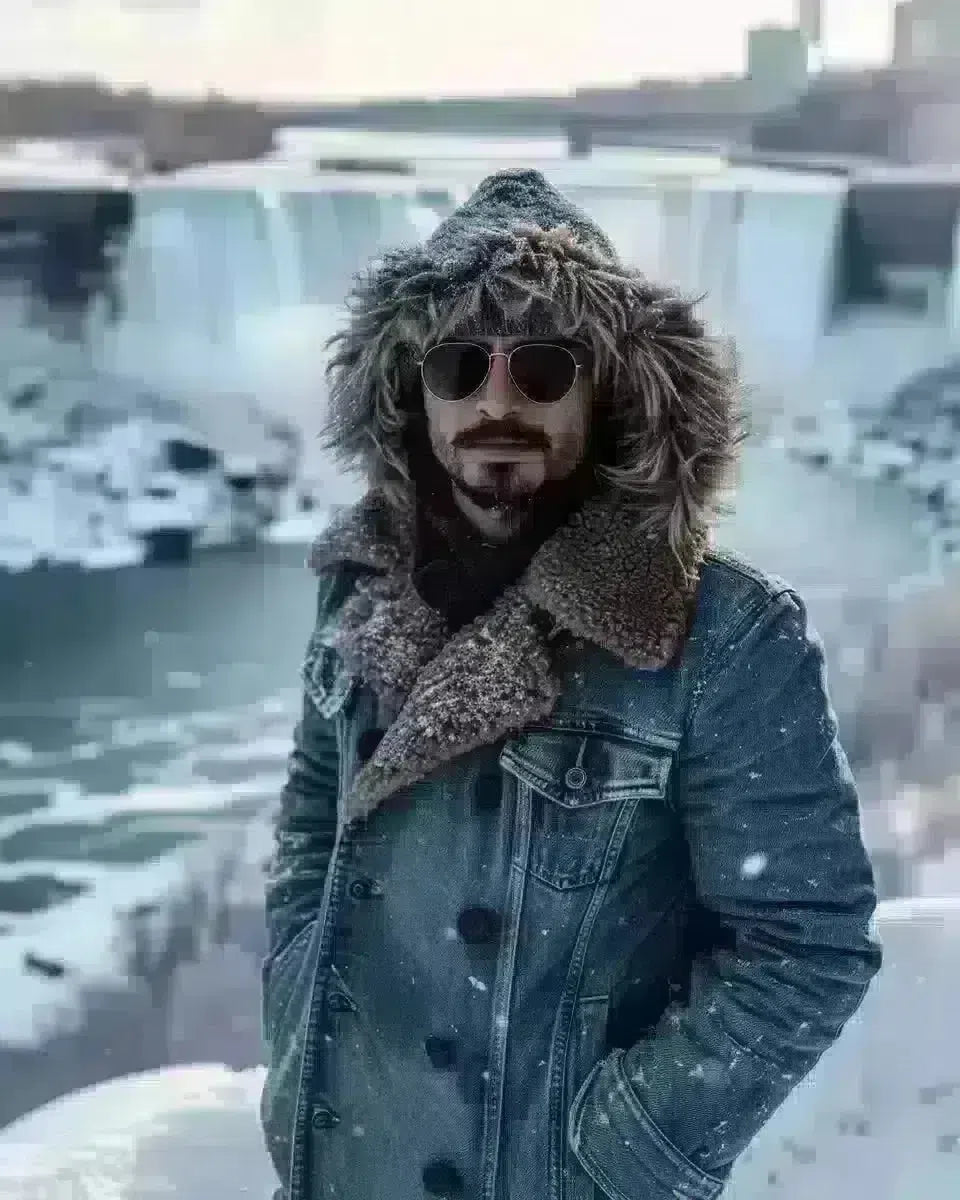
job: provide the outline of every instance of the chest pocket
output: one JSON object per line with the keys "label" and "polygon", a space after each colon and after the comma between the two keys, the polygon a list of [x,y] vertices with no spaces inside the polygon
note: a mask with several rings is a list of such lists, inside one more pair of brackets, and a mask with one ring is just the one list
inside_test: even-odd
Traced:
{"label": "chest pocket", "polygon": [[301,677],[307,695],[319,714],[327,720],[331,737],[335,738],[338,772],[338,802],[342,804],[362,766],[367,762],[383,734],[381,709],[373,692],[360,678],[349,671],[337,651],[322,641],[319,634],[315,632],[308,649],[301,671]]}
{"label": "chest pocket", "polygon": [[306,694],[317,711],[329,724],[329,734],[336,749],[339,805],[350,786],[357,769],[356,751],[358,735],[365,722],[369,705],[359,702],[363,694],[358,679],[347,670],[335,649],[322,643],[316,633],[310,643],[301,671],[301,677]]}
{"label": "chest pocket", "polygon": [[532,875],[556,889],[588,887],[612,876],[628,831],[657,842],[666,837],[669,822],[664,802],[672,757],[667,751],[594,733],[534,730],[508,742],[501,755],[501,766],[530,790],[531,838],[527,868]]}

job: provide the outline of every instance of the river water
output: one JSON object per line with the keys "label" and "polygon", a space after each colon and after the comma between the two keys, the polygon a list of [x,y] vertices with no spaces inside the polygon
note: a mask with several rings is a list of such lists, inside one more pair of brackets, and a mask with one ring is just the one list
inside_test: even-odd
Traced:
{"label": "river water", "polygon": [[[189,884],[249,842],[249,831],[278,797],[299,700],[298,669],[311,625],[316,596],[303,547],[263,546],[251,552],[209,553],[186,568],[163,567],[90,573],[59,569],[0,576],[0,970],[5,982],[0,1014],[0,1085],[0,1125],[54,1097],[109,1077],[178,1061],[217,1060],[242,1068],[260,1060],[258,966],[265,940],[257,868],[248,872],[247,893],[220,915],[207,910],[203,936],[190,929]],[[137,908],[168,910],[169,896],[178,898],[169,925],[175,937],[155,941],[161,955],[136,955],[130,935]],[[258,863],[268,850],[260,836]]]}
{"label": "river water", "polygon": [[[250,551],[208,552],[188,566],[94,572],[55,569],[0,576],[0,814],[25,802],[16,792],[16,779],[29,777],[35,792],[46,775],[94,794],[120,794],[183,748],[176,729],[193,721],[191,746],[203,741],[204,719],[212,738],[222,738],[229,713],[247,713],[255,705],[289,703],[313,613],[314,593],[303,546],[262,546]],[[925,569],[925,546],[911,528],[912,518],[903,497],[893,489],[831,476],[786,459],[779,451],[753,445],[747,451],[734,515],[722,523],[717,538],[798,587],[808,600],[813,618],[832,649],[842,640],[842,609],[852,596],[880,606],[890,585]]]}
{"label": "river water", "polygon": [[[104,1000],[86,1001],[85,1026],[35,1061],[28,1049],[49,1037],[58,1007],[74,1005],[87,977],[104,961],[112,917],[123,902],[137,899],[151,872],[182,850],[244,823],[271,804],[280,787],[298,702],[298,669],[311,626],[315,593],[303,546],[263,546],[249,551],[208,552],[186,567],[135,568],[91,573],[61,569],[0,576],[0,969],[20,984],[7,990],[0,1020],[0,1078],[12,1071],[35,1073],[34,1103],[96,1078],[165,1061],[171,1055],[169,1012],[133,1021]],[[718,539],[802,589],[834,659],[845,638],[840,627],[844,597],[860,596],[879,604],[890,584],[925,567],[925,553],[904,501],[894,491],[831,477],[787,460],[776,449],[749,447],[735,513],[721,527]],[[256,1063],[259,1049],[254,1014],[233,1049],[222,1044],[221,1005],[250,1010],[256,993],[255,961],[263,943],[256,901],[246,915],[233,999],[224,993],[224,963],[189,985],[210,1011],[185,1036],[182,1054]],[[30,1105],[25,1100],[0,1113],[0,1123]]]}

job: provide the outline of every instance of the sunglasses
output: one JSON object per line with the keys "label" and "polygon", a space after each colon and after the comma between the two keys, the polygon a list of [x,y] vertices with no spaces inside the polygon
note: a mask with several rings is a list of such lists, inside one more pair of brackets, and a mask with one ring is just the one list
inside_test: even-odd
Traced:
{"label": "sunglasses", "polygon": [[432,395],[443,401],[454,403],[470,400],[482,389],[487,380],[495,357],[505,357],[512,383],[526,399],[535,404],[554,404],[565,398],[574,387],[582,366],[572,351],[562,344],[542,342],[519,343],[507,352],[494,352],[479,344],[468,342],[445,342],[432,347],[419,362],[423,384]]}

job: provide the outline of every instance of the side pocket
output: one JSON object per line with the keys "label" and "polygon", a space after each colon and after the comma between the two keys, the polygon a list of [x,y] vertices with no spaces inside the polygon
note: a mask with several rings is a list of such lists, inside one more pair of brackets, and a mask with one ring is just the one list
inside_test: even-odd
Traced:
{"label": "side pocket", "polygon": [[261,969],[261,1019],[267,1068],[260,1099],[259,1114],[266,1145],[279,1179],[287,1182],[290,1174],[303,1057],[311,1016],[311,1003],[314,992],[319,940],[313,938],[318,924],[314,918],[276,953],[264,959]]}
{"label": "side pocket", "polygon": [[594,1182],[581,1165],[569,1144],[566,1132],[568,1118],[573,1100],[584,1081],[605,1053],[610,1001],[609,996],[583,997],[575,1007],[572,1020],[564,1089],[562,1119],[560,1123],[561,1136],[563,1141],[561,1191],[555,1200],[594,1200],[601,1195]]}

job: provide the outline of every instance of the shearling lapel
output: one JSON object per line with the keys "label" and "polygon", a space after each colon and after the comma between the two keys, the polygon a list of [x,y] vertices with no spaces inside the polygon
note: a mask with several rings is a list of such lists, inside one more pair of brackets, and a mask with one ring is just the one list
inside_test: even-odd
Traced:
{"label": "shearling lapel", "polygon": [[699,569],[707,545],[704,537],[686,550],[688,561],[680,563],[664,538],[639,529],[636,509],[596,499],[589,501],[541,547],[533,559],[523,581],[527,598],[548,612],[565,629],[600,646],[637,669],[657,669],[670,662],[684,636]]}
{"label": "shearling lapel", "polygon": [[408,697],[368,763],[360,770],[345,801],[344,816],[347,820],[366,815],[388,795],[427,776],[447,762],[482,745],[486,745],[550,713],[561,688],[551,669],[551,654],[536,624],[533,605],[516,588],[504,593],[486,614],[454,635],[419,671]]}
{"label": "shearling lapel", "polygon": [[442,617],[422,601],[409,579],[400,572],[360,580],[353,595],[345,602],[332,643],[340,654],[348,671],[365,681],[376,693],[382,709],[391,721],[395,719],[412,691],[421,670],[442,651],[448,640],[448,631]]}
{"label": "shearling lapel", "polygon": [[369,762],[359,771],[344,802],[344,819],[365,817],[389,795],[424,778],[449,761],[549,715],[563,687],[553,669],[553,654],[538,613],[547,613],[559,627],[601,646],[641,670],[662,667],[672,658],[682,640],[697,571],[682,568],[663,541],[638,532],[636,517],[604,501],[591,501],[541,547],[521,581],[503,593],[488,612],[450,637],[440,616],[422,601],[409,580],[413,549],[411,521],[393,513],[374,492],[316,540],[309,560],[316,571],[345,561],[371,568],[376,573],[361,581],[341,611],[335,643],[347,669],[370,685],[392,720]]}

